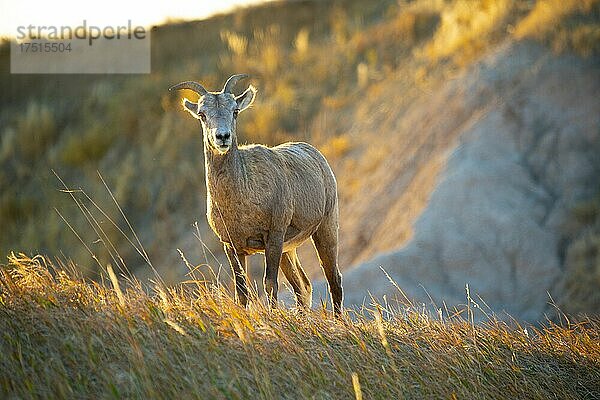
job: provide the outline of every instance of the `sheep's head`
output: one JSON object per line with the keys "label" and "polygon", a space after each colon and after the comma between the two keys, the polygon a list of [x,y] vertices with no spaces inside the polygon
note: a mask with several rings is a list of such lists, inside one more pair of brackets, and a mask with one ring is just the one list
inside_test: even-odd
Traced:
{"label": "sheep's head", "polygon": [[200,120],[207,143],[219,153],[226,153],[231,147],[233,143],[237,143],[236,132],[236,120],[238,113],[248,108],[252,104],[257,90],[251,85],[240,95],[236,96],[232,93],[232,89],[238,81],[248,76],[244,74],[230,76],[220,92],[208,92],[200,83],[188,81],[172,86],[169,90],[189,89],[201,95],[196,103],[184,98],[182,102],[184,109],[196,118]]}

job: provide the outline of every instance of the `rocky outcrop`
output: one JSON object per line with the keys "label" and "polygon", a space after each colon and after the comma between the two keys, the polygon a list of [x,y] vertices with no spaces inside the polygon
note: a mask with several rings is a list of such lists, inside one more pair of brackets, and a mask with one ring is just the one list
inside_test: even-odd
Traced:
{"label": "rocky outcrop", "polygon": [[[600,172],[600,77],[598,60],[584,60],[574,56],[556,55],[536,44],[510,42],[437,91],[408,109],[398,127],[417,127],[412,140],[426,139],[421,146],[431,146],[432,163],[441,171],[423,211],[413,226],[413,236],[403,248],[379,255],[344,272],[345,304],[361,305],[369,293],[379,298],[402,297],[379,267],[384,269],[412,301],[451,307],[466,303],[465,286],[469,285],[472,297],[485,309],[484,303],[500,315],[505,312],[521,320],[535,321],[543,317],[562,273],[564,246],[562,228],[568,221],[573,205],[597,192]],[[407,191],[416,174],[403,183],[401,171],[394,172],[400,165],[405,171],[412,163],[399,164],[397,154],[390,153],[374,175],[373,190],[361,193],[360,205],[377,204],[382,197],[395,198],[393,191],[400,187]],[[404,212],[397,205],[384,211],[381,225],[370,230],[365,241],[375,246],[385,240],[387,229],[393,233],[394,213]],[[363,211],[356,209],[362,219],[354,222],[368,225],[369,213],[367,205]],[[377,249],[361,248],[364,254],[375,254]],[[405,138],[405,131],[397,131],[396,138]],[[323,284],[316,288],[324,294]]]}

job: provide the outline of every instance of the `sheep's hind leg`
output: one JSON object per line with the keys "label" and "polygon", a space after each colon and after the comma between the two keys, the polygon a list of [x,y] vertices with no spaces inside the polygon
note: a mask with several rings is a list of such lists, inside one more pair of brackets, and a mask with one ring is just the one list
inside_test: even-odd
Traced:
{"label": "sheep's hind leg", "polygon": [[342,281],[342,277],[338,267],[338,231],[337,214],[332,214],[323,221],[317,230],[312,236],[313,243],[316,249],[329,286],[330,293],[332,298],[334,314],[341,314],[343,296]]}
{"label": "sheep's hind leg", "polygon": [[236,301],[246,308],[248,301],[248,292],[246,278],[246,255],[242,253],[236,252],[232,245],[224,244],[224,248],[234,274],[236,293]]}
{"label": "sheep's hind leg", "polygon": [[280,266],[286,278],[294,290],[297,306],[309,309],[312,304],[312,286],[310,281],[302,268],[295,249],[283,254],[281,260]]}

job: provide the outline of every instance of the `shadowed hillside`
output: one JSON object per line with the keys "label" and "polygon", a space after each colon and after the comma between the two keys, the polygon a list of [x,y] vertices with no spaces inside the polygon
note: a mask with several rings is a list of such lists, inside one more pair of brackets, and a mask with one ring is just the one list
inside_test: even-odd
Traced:
{"label": "shadowed hillside", "polygon": [[[439,301],[464,302],[465,276],[497,313],[506,310],[520,318],[537,319],[547,310],[546,290],[558,295],[561,307],[573,312],[598,312],[599,254],[597,145],[600,38],[600,3],[593,1],[441,1],[429,0],[366,2],[347,0],[272,3],[201,21],[161,26],[152,31],[152,74],[145,76],[9,76],[8,44],[0,47],[0,256],[5,259],[12,249],[73,259],[87,275],[96,278],[109,262],[117,269],[131,269],[144,280],[155,267],[168,282],[184,281],[187,270],[177,249],[200,271],[223,262],[222,251],[205,221],[205,195],[201,137],[198,124],[181,112],[180,95],[165,91],[173,83],[194,78],[214,90],[232,73],[248,72],[259,93],[253,109],[241,115],[238,127],[242,141],[275,144],[288,140],[308,140],[322,150],[332,164],[339,183],[341,222],[341,268],[347,271],[360,262],[365,264],[345,274],[348,303],[361,303],[367,291],[379,295],[396,293],[378,266],[383,265],[410,295],[423,300],[422,284]],[[310,244],[300,254],[312,277],[322,276]],[[254,259],[250,274],[260,281],[260,259]],[[105,181],[121,208],[117,207],[101,179]]]}

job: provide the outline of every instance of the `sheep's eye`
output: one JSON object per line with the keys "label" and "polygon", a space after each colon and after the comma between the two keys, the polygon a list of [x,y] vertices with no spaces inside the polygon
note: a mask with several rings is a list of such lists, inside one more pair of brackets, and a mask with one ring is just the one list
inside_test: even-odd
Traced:
{"label": "sheep's eye", "polygon": [[198,113],[203,122],[206,122],[206,117],[204,113],[200,112]]}
{"label": "sheep's eye", "polygon": [[237,118],[238,114],[239,114],[239,110],[237,109],[236,108],[233,112],[233,117],[236,118]]}

